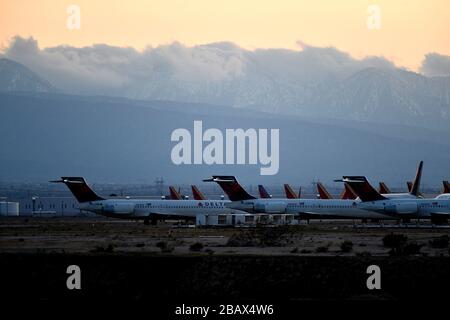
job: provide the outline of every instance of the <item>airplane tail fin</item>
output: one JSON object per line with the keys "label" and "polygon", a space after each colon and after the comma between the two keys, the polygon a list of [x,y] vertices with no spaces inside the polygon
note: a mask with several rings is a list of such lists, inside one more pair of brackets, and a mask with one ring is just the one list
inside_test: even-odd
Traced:
{"label": "airplane tail fin", "polygon": [[271,198],[271,196],[264,187],[263,185],[258,185],[259,195],[260,193],[260,198],[265,198],[263,199],[270,198]]}
{"label": "airplane tail fin", "polygon": [[332,196],[321,182],[318,182],[317,185],[317,187],[320,199],[333,199],[333,197]]}
{"label": "airplane tail fin", "polygon": [[231,201],[237,201],[255,199],[252,195],[248,194],[246,190],[242,187],[234,176],[212,176],[212,178],[203,180],[203,181],[208,182],[215,182],[219,184],[219,185],[227,195]]}
{"label": "airplane tail fin", "polygon": [[77,201],[81,203],[100,200],[105,200],[105,199],[97,195],[88,185],[83,177],[61,177],[61,180],[49,181],[55,183],[64,183],[69,189],[77,200]]}
{"label": "airplane tail fin", "polygon": [[415,196],[419,196],[420,194],[420,187],[422,172],[423,165],[423,161],[420,161],[419,165],[417,169],[416,175],[411,188],[410,193]]}
{"label": "airplane tail fin", "polygon": [[344,189],[342,193],[341,194],[340,199],[347,200],[352,200],[357,198],[357,196],[356,194],[348,184],[344,184]]}
{"label": "airplane tail fin", "polygon": [[443,193],[450,193],[450,185],[448,181],[443,181]]}
{"label": "airplane tail fin", "polygon": [[[284,188],[286,196],[289,199],[295,199],[300,197],[293,191],[293,190],[290,186],[289,184],[284,184]],[[300,188],[299,192],[301,190]]]}
{"label": "airplane tail fin", "polygon": [[169,186],[170,196],[172,200],[183,200],[183,198],[179,192],[172,186]]}
{"label": "airplane tail fin", "polygon": [[407,181],[407,186],[408,192],[411,192],[413,183],[411,181]]}
{"label": "airplane tail fin", "polygon": [[376,189],[371,186],[366,177],[362,176],[344,176],[342,180],[334,180],[337,182],[343,182],[349,185],[350,187],[355,193],[363,202],[372,201],[382,200],[387,199],[379,193]]}
{"label": "airplane tail fin", "polygon": [[390,194],[391,192],[388,186],[383,182],[379,182],[379,192],[382,194]]}
{"label": "airplane tail fin", "polygon": [[198,186],[192,185],[191,187],[193,195],[193,198],[196,200],[207,200],[207,199],[204,195],[197,187]]}

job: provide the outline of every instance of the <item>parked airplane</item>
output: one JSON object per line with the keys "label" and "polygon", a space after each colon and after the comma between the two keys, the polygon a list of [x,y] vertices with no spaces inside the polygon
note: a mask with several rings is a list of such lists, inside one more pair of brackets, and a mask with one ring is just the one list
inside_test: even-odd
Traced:
{"label": "parked airplane", "polygon": [[[390,189],[384,182],[380,182],[379,185],[379,190],[378,188],[379,193],[384,194],[390,194],[392,193]],[[407,188],[408,192],[411,192],[413,184],[413,182],[411,181],[407,181],[406,184],[407,184]],[[417,195],[422,196],[422,194],[420,193]]]}
{"label": "parked airplane", "polygon": [[[410,187],[408,184],[408,192],[406,193],[391,193],[388,187],[382,182],[380,182],[380,190],[383,190],[378,192],[386,198],[390,199],[411,198],[415,198],[422,197],[421,193],[420,192],[420,187],[423,165],[423,161],[420,161],[420,162],[417,169],[415,177]],[[384,187],[381,186],[384,185]]]}
{"label": "parked airplane", "polygon": [[104,216],[127,219],[136,219],[143,220],[147,225],[151,219],[153,225],[159,220],[164,219],[195,219],[197,214],[207,214],[211,215],[224,214],[244,213],[226,206],[227,200],[189,200],[181,201],[177,200],[131,199],[106,199],[98,195],[89,187],[84,178],[80,177],[61,177],[61,180],[49,181],[56,183],[64,183],[76,198],[80,205],[80,209],[96,213]]}
{"label": "parked airplane", "polygon": [[[443,185],[443,187],[441,191],[441,194],[446,194],[450,193],[450,183],[449,185],[448,181],[442,181]],[[412,182],[410,181],[407,182],[408,190],[409,191],[410,191],[412,187]],[[421,196],[423,195],[419,193],[420,197]]]}
{"label": "parked airplane", "polygon": [[[359,208],[370,211],[381,213],[395,217],[410,218],[430,218],[438,222],[446,221],[450,215],[450,195],[443,194],[431,199],[426,199],[415,197],[404,198],[400,197],[389,198],[386,194],[381,194],[371,186],[365,176],[344,176],[342,180],[337,180],[349,185],[356,193],[361,201],[358,205]],[[417,181],[414,181],[411,194],[415,191],[417,192]]]}
{"label": "parked airplane", "polygon": [[274,199],[276,198],[265,199],[257,198],[249,194],[239,183],[234,176],[215,176],[211,178],[203,180],[206,182],[217,182],[232,202],[226,204],[227,207],[251,213],[274,214],[281,214],[285,213],[298,215],[302,218],[310,219],[313,218],[318,218],[322,219],[329,218],[360,219],[396,219],[396,217],[382,213],[360,209],[357,204],[361,201],[353,200],[331,199],[330,200],[318,199]]}

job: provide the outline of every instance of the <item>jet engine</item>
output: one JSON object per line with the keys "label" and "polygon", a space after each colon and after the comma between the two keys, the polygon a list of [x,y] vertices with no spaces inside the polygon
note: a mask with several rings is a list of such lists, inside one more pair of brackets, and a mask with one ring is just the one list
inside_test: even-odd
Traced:
{"label": "jet engine", "polygon": [[114,204],[109,204],[104,206],[104,211],[108,213],[115,214],[130,214],[134,213],[135,207],[136,206],[132,203],[116,203]]}
{"label": "jet engine", "polygon": [[417,203],[411,202],[407,202],[405,203],[401,203],[386,205],[385,207],[385,211],[392,214],[416,214],[419,212]]}
{"label": "jet engine", "polygon": [[269,201],[271,202],[255,203],[254,206],[254,212],[257,213],[285,213],[286,211],[287,204],[284,202],[277,202]]}

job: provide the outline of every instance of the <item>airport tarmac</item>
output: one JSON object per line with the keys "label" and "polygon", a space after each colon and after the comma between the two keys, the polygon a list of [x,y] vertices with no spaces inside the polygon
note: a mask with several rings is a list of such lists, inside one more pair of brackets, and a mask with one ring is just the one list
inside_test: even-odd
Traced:
{"label": "airport tarmac", "polygon": [[435,241],[449,236],[450,230],[447,226],[432,226],[428,222],[399,224],[392,222],[381,224],[355,224],[351,221],[314,221],[296,226],[282,227],[269,226],[260,228],[239,227],[215,228],[197,228],[191,225],[179,225],[175,222],[160,223],[156,226],[145,225],[141,222],[102,218],[30,218],[0,218],[0,252],[5,253],[36,253],[137,254],[194,255],[204,254],[211,255],[279,255],[306,256],[388,256],[393,254],[392,247],[388,247],[383,244],[383,237],[391,233],[406,236],[404,244],[412,248],[405,254],[424,256],[449,256],[448,245],[436,245]]}

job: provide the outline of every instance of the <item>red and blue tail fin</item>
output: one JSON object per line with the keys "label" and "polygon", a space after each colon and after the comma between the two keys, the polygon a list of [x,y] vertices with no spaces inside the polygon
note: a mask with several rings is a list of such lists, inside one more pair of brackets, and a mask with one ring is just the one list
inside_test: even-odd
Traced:
{"label": "red and blue tail fin", "polygon": [[179,192],[172,186],[169,186],[170,196],[172,200],[183,200],[183,198]]}
{"label": "red and blue tail fin", "polygon": [[385,200],[386,198],[379,193],[368,181],[366,177],[362,176],[344,176],[342,180],[334,180],[337,182],[339,181],[349,185],[358,197],[364,202],[370,201]]}
{"label": "red and blue tail fin", "polygon": [[105,200],[105,199],[97,195],[88,185],[83,177],[61,177],[61,180],[51,181],[49,182],[56,183],[64,183],[69,189],[75,197],[79,203],[89,202],[92,201]]}
{"label": "red and blue tail fin", "polygon": [[[300,197],[293,191],[289,184],[284,184],[284,188],[286,196],[289,199],[296,199]],[[301,188],[299,191],[300,192]]]}
{"label": "red and blue tail fin", "polygon": [[344,189],[341,194],[340,197],[340,199],[345,200],[352,200],[357,198],[357,196],[356,194],[351,188],[348,184],[344,184]]}
{"label": "red and blue tail fin", "polygon": [[443,193],[450,193],[450,185],[448,181],[443,181]]}
{"label": "red and blue tail fin", "polygon": [[191,186],[191,187],[193,195],[193,198],[196,200],[207,200],[207,199],[201,191],[194,185]]}
{"label": "red and blue tail fin", "polygon": [[208,182],[214,182],[218,183],[223,190],[231,201],[240,201],[245,200],[256,199],[255,197],[247,193],[247,191],[242,187],[234,176],[214,176],[210,179],[202,180]]}
{"label": "red and blue tail fin", "polygon": [[379,182],[379,192],[382,194],[390,194],[391,192],[388,186],[383,182]]}
{"label": "red and blue tail fin", "polygon": [[320,182],[318,182],[317,185],[317,187],[320,199],[333,199],[332,195],[328,192],[324,185]]}
{"label": "red and blue tail fin", "polygon": [[260,198],[265,198],[263,199],[271,198],[271,196],[264,187],[263,185],[258,185],[259,195],[260,193]]}

